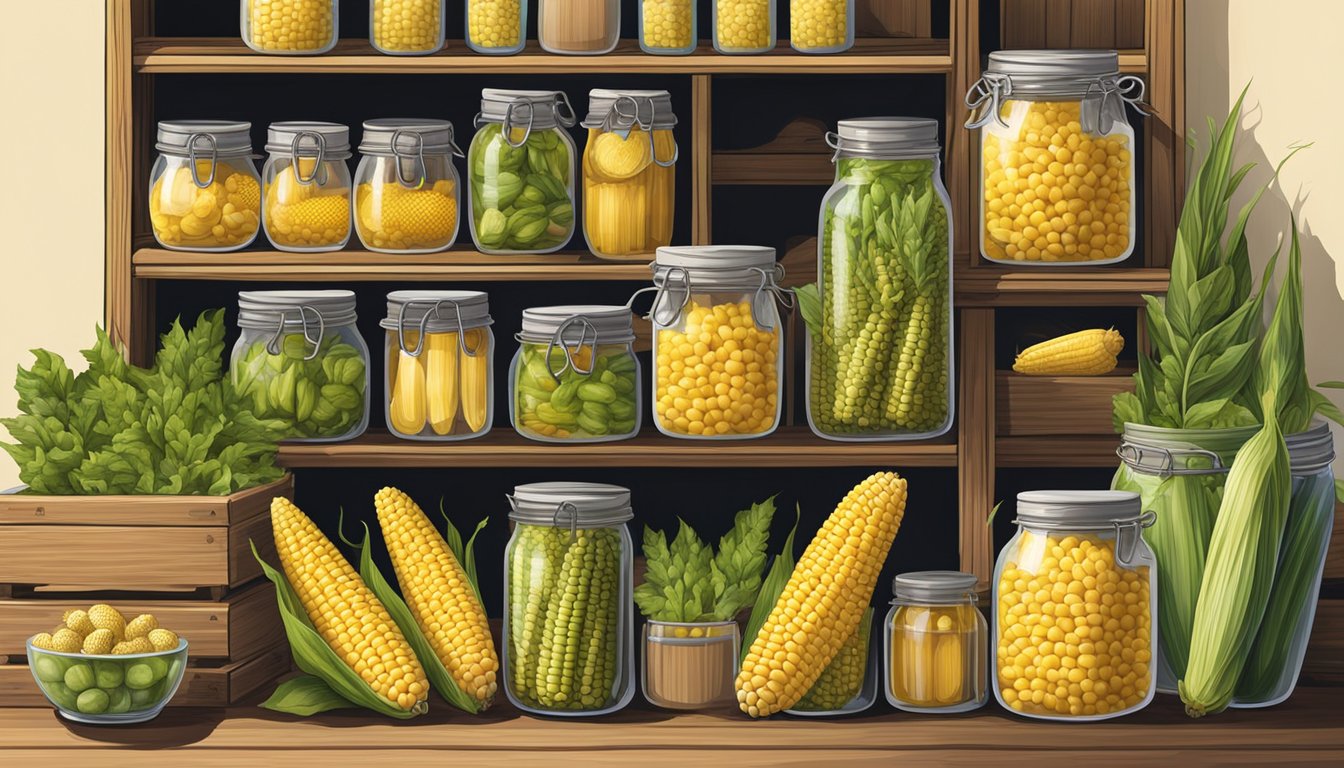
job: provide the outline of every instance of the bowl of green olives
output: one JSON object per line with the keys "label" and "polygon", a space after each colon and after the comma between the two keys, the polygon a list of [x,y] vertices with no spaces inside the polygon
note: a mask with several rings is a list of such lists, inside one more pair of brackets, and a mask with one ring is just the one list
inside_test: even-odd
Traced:
{"label": "bowl of green olives", "polygon": [[182,638],[172,649],[130,654],[93,654],[54,651],[36,647],[30,639],[27,645],[27,656],[30,670],[40,690],[63,717],[73,721],[92,724],[124,724],[148,721],[157,716],[175,694],[184,676],[187,659],[188,642]]}

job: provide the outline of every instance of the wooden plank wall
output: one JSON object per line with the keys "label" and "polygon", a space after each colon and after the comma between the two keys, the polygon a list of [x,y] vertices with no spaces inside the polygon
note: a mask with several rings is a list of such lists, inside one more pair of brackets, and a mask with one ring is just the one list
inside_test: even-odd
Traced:
{"label": "wooden plank wall", "polygon": [[1145,41],[1144,0],[1000,0],[1001,38],[1004,49],[1043,48],[1059,48],[1142,49]]}

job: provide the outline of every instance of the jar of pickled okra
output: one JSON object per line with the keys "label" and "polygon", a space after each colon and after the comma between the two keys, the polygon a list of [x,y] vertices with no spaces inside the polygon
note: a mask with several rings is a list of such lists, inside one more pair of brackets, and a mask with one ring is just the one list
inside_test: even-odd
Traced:
{"label": "jar of pickled okra", "polygon": [[671,243],[675,197],[675,167],[679,152],[672,130],[677,123],[668,91],[595,89],[590,92],[589,112],[582,124],[589,132],[583,155],[583,183],[584,235],[591,252],[599,258],[622,259],[645,259],[659,247]]}
{"label": "jar of pickled okra", "polygon": [[646,53],[664,55],[686,55],[694,52],[697,46],[697,0],[638,0],[638,12],[639,45]]}
{"label": "jar of pickled okra", "polygon": [[913,712],[964,712],[979,708],[987,702],[986,670],[988,653],[988,626],[977,606],[976,578],[973,574],[949,571],[925,571],[900,574],[893,581],[893,598],[884,626],[886,667],[885,690],[887,701],[896,708]]}
{"label": "jar of pickled okra", "polygon": [[369,0],[369,37],[371,45],[379,52],[390,55],[427,55],[439,51],[445,43],[447,6],[446,0]]}
{"label": "jar of pickled okra", "polygon": [[711,24],[713,45],[716,51],[722,54],[758,54],[773,50],[776,44],[776,0],[713,0]]}
{"label": "jar of pickled okra", "polygon": [[736,621],[682,622],[666,622],[649,619],[644,623],[641,659],[641,686],[643,695],[652,704],[661,708],[679,710],[701,710],[736,705],[735,681],[740,665],[740,631]]}
{"label": "jar of pickled okra", "polygon": [[415,440],[449,441],[473,438],[488,433],[493,419],[493,363],[494,340],[487,293],[476,291],[446,290],[401,290],[387,294],[387,314],[380,324],[385,331],[385,411],[388,430],[398,437]]}
{"label": "jar of pickled okra", "polygon": [[523,437],[544,442],[600,442],[626,439],[637,434],[641,424],[642,401],[639,364],[633,349],[634,335],[631,312],[627,306],[573,305],[525,308],[518,340],[520,345],[510,367],[510,415],[513,426]]}
{"label": "jar of pickled okra", "polygon": [[1126,103],[1139,108],[1145,85],[1137,76],[1120,76],[1116,51],[1064,50],[1020,50],[991,52],[987,70],[966,96],[971,112],[965,127],[981,129],[980,249],[986,260],[1012,264],[1046,264],[1066,262],[1113,263],[1129,258],[1135,247],[1137,218],[1135,132],[1126,118]]}
{"label": "jar of pickled okra", "polygon": [[563,91],[524,91],[486,88],[482,91],[481,108],[474,123],[478,129],[469,148],[471,234],[478,249],[487,254],[550,253],[567,245],[574,230],[575,207],[574,200],[575,144],[566,129],[575,125],[575,115]]}
{"label": "jar of pickled okra", "polygon": [[339,0],[241,0],[241,29],[243,42],[251,49],[264,54],[312,55],[326,53],[335,47],[339,34]]}
{"label": "jar of pickled okra", "polygon": [[257,418],[281,420],[285,425],[285,437],[299,442],[329,442],[351,439],[363,433],[368,425],[369,350],[356,327],[355,293],[347,290],[299,290],[291,291],[242,291],[238,298],[240,336],[230,355],[230,374],[233,387]]}
{"label": "jar of pickled okra", "polygon": [[618,486],[579,482],[545,482],[517,486],[509,499],[514,527],[504,555],[503,687],[510,702],[525,712],[557,716],[593,716],[614,712],[629,704],[634,692],[632,542],[626,523],[632,516],[629,490]]}
{"label": "jar of pickled okra", "polygon": [[260,228],[261,216],[261,184],[253,159],[250,134],[251,124],[243,121],[198,120],[194,121],[163,121],[158,123],[156,148],[159,153],[151,172],[148,206],[153,233],[160,246],[174,250],[221,252],[239,250],[251,244]]}
{"label": "jar of pickled okra", "polygon": [[790,0],[790,46],[800,53],[823,54],[838,53],[849,49],[854,44],[854,0]]}
{"label": "jar of pickled okra", "polygon": [[315,122],[282,122],[269,125],[266,148],[269,156],[263,168],[263,229],[273,245],[282,251],[311,252],[338,250],[347,245],[351,230],[351,174],[345,161],[350,157],[349,129],[343,125]]}
{"label": "jar of pickled okra", "polygon": [[497,55],[507,55],[520,52],[525,47],[527,23],[527,0],[466,0],[465,11],[465,41],[470,48],[479,53]]}
{"label": "jar of pickled okra", "polygon": [[994,574],[993,687],[998,702],[1015,713],[1037,719],[1102,720],[1132,713],[1145,707],[1154,697],[1153,666],[1157,621],[1154,609],[1158,565],[1141,532],[1154,518],[1142,510],[1139,494],[1125,491],[1030,491],[1017,495],[1017,531],[999,554]]}
{"label": "jar of pickled okra", "polygon": [[364,122],[362,139],[359,148],[362,156],[355,175],[355,228],[363,245],[369,250],[383,253],[418,254],[442,251],[452,246],[458,235],[460,200],[458,174],[452,158],[463,156],[454,139],[453,124],[444,120],[420,119],[378,119]]}

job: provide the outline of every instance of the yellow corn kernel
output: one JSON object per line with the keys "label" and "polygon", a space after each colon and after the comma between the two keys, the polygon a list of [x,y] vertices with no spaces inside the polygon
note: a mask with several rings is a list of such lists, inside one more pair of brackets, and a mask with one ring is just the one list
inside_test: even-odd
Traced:
{"label": "yellow corn kernel", "polygon": [[246,32],[252,45],[264,51],[287,52],[315,52],[328,47],[334,40],[334,1],[330,0],[249,0]]}
{"label": "yellow corn kernel", "polygon": [[850,0],[790,0],[790,43],[794,48],[804,51],[834,51],[842,48],[848,37],[848,11]]}
{"label": "yellow corn kernel", "polygon": [[1036,344],[1019,353],[1014,362],[1013,371],[1029,375],[1067,375],[1078,376],[1107,374],[1117,366],[1117,354],[1123,349],[1124,339],[1116,330],[1091,329],[1065,335]]}
{"label": "yellow corn kernel", "polygon": [[716,0],[716,12],[714,28],[717,48],[730,51],[758,51],[770,48],[773,34],[770,6],[772,0]]}
{"label": "yellow corn kernel", "polygon": [[467,0],[467,27],[469,39],[476,47],[489,49],[493,48],[510,49],[517,47],[522,44],[522,31],[520,23],[522,0]]}
{"label": "yellow corn kernel", "polygon": [[401,53],[428,53],[437,50],[441,44],[441,34],[443,25],[441,0],[373,0],[371,40],[376,47],[385,51]]}
{"label": "yellow corn kernel", "polygon": [[693,45],[695,31],[690,27],[694,0],[642,0],[642,21],[641,34],[644,45],[650,48],[666,50],[683,50]]}

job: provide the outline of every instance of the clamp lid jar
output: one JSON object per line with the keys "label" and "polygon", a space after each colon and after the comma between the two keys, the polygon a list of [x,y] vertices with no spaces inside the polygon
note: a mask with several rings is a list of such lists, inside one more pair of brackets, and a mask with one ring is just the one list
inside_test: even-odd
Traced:
{"label": "clamp lid jar", "polygon": [[148,206],[153,233],[159,243],[168,249],[208,252],[227,252],[247,247],[255,238],[261,223],[261,183],[253,159],[250,133],[251,124],[245,121],[191,120],[158,122],[156,148],[159,154],[151,171]]}
{"label": "clamp lid jar", "polygon": [[278,122],[268,126],[266,149],[269,155],[263,169],[263,227],[269,240],[280,250],[300,252],[316,252],[338,250],[348,243],[351,230],[351,174],[345,161],[350,157],[349,128],[343,125],[320,122]]}
{"label": "clamp lid jar", "polygon": [[988,627],[977,606],[975,574],[951,571],[924,571],[899,574],[893,581],[893,598],[884,626],[886,698],[892,706],[911,712],[963,712],[982,707],[987,700],[986,672],[988,649]]}
{"label": "clamp lid jar", "polygon": [[460,200],[459,179],[452,157],[463,155],[455,143],[453,125],[450,121],[431,119],[378,119],[365,121],[359,149],[362,156],[356,172],[355,227],[361,241],[368,250],[387,253],[414,254],[438,252],[451,247],[458,235]]}

